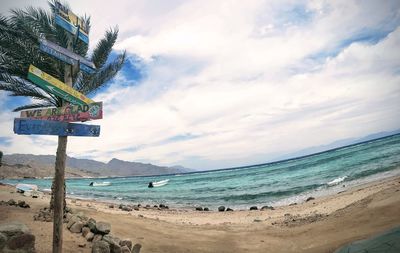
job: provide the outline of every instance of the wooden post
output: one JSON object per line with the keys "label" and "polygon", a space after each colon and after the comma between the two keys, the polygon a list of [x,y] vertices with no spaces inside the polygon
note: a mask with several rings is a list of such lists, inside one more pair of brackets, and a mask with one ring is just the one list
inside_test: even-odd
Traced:
{"label": "wooden post", "polygon": [[[53,233],[53,253],[62,253],[63,233],[63,225],[64,205],[65,191],[64,187],[65,183],[65,168],[66,156],[67,140],[67,136],[58,136],[58,146],[56,156],[55,168],[54,189],[54,200]],[[66,85],[72,86],[72,66],[65,64],[64,73],[64,81]],[[70,41],[67,48],[72,51],[72,42]]]}

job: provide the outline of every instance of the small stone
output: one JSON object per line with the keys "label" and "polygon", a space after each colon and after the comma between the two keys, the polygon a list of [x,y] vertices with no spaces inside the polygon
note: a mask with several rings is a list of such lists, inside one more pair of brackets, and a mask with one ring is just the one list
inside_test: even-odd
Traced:
{"label": "small stone", "polygon": [[92,248],[92,253],[110,253],[110,247],[108,243],[104,241],[97,241],[93,243]]}
{"label": "small stone", "polygon": [[207,211],[209,211],[209,209],[210,208],[206,207],[202,210]]}
{"label": "small stone", "polygon": [[225,211],[225,207],[223,206],[219,206],[218,209],[219,212],[221,212]]}
{"label": "small stone", "polygon": [[233,209],[229,208],[227,208],[226,211],[235,211]]}
{"label": "small stone", "polygon": [[86,243],[81,243],[77,245],[79,246],[78,247],[84,248],[85,246],[86,248]]}
{"label": "small stone", "polygon": [[261,222],[263,220],[258,219],[254,219],[253,222]]}
{"label": "small stone", "polygon": [[250,207],[250,210],[258,210],[258,207],[257,206],[254,206]]}
{"label": "small stone", "polygon": [[263,207],[262,206],[260,210],[262,211],[269,210],[274,210],[274,207],[272,206],[264,206]]}
{"label": "small stone", "polygon": [[14,199],[10,199],[7,203],[9,204],[7,205],[13,206],[17,204],[15,200]]}
{"label": "small stone", "polygon": [[35,236],[29,233],[25,233],[23,234],[11,237],[7,243],[7,247],[12,250],[23,249],[27,251],[25,252],[33,252],[34,250],[35,240]]}
{"label": "small stone", "polygon": [[306,202],[316,199],[313,197],[308,197],[306,200]]}
{"label": "small stone", "polygon": [[111,203],[108,207],[112,209],[114,208],[114,205],[112,204]]}
{"label": "small stone", "polygon": [[101,221],[96,223],[96,229],[99,234],[104,234],[102,235],[110,233],[111,229],[111,227],[110,223],[105,222],[101,222]]}
{"label": "small stone", "polygon": [[298,204],[296,203],[293,203],[289,204],[289,206],[294,206]]}
{"label": "small stone", "polygon": [[195,210],[198,211],[203,211],[203,208],[201,207],[196,207]]}
{"label": "small stone", "polygon": [[123,239],[125,240],[121,240],[119,244],[120,244],[121,248],[123,246],[127,246],[130,251],[132,248],[132,241],[129,239]]}
{"label": "small stone", "polygon": [[2,252],[2,250],[5,246],[7,241],[7,236],[5,234],[1,233],[0,234],[0,252]]}
{"label": "small stone", "polygon": [[97,232],[96,227],[96,220],[95,220],[92,218],[90,218],[87,222],[86,224],[93,233],[96,233]]}
{"label": "small stone", "polygon": [[133,247],[131,252],[134,253],[140,253],[140,250],[142,246],[141,244],[135,244]]}
{"label": "small stone", "polygon": [[164,208],[167,207],[163,204],[160,204],[159,206],[160,208]]}
{"label": "small stone", "polygon": [[82,236],[85,237],[86,237],[86,235],[90,232],[90,228],[85,226],[85,227],[82,228]]}
{"label": "small stone", "polygon": [[70,203],[76,203],[76,200],[74,199],[70,201],[72,202]]}
{"label": "small stone", "polygon": [[88,232],[85,237],[86,240],[90,242],[91,241],[93,240],[95,235],[93,234],[95,233],[89,232]]}
{"label": "small stone", "polygon": [[73,233],[80,233],[82,232],[83,224],[82,222],[78,221],[76,222],[71,226],[69,230]]}
{"label": "small stone", "polygon": [[101,241],[103,236],[99,234],[95,234],[93,238],[92,242]]}
{"label": "small stone", "polygon": [[122,246],[121,249],[121,253],[131,253],[130,249],[126,246]]}

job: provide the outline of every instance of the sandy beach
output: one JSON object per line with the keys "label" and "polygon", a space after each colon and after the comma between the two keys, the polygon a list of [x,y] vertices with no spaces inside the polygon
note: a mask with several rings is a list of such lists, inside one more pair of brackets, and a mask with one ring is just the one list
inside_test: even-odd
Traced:
{"label": "sandy beach", "polygon": [[[109,208],[109,204],[100,202],[68,199],[67,204],[75,211],[81,211],[87,216],[97,220],[111,223],[111,233],[121,238],[129,238],[135,243],[139,243],[143,246],[141,252],[301,252],[328,253],[349,242],[365,238],[400,225],[400,177],[396,177],[362,185],[350,189],[344,188],[340,193],[291,206],[276,207],[275,210],[219,212],[215,211],[205,212],[190,210],[179,210],[171,208],[167,210],[149,210],[142,208],[128,212],[113,208]],[[11,221],[20,221],[26,224],[36,237],[36,246],[37,252],[51,252],[52,230],[52,222],[33,221],[33,215],[38,213],[39,209],[47,206],[49,201],[48,195],[35,199],[21,195],[12,186],[0,185],[0,200],[8,201],[10,199],[26,201],[32,208],[27,209],[4,205],[0,205],[0,222]],[[91,243],[87,242],[80,234],[73,234],[64,227],[64,252],[91,252]],[[86,242],[85,248],[77,246]]]}

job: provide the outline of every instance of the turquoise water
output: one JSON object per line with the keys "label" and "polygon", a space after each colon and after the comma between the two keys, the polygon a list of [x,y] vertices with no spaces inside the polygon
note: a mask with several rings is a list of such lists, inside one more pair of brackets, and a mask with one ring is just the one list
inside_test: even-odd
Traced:
{"label": "turquoise water", "polygon": [[[97,199],[123,203],[157,204],[164,203],[173,207],[182,207],[205,206],[212,208],[222,205],[243,209],[253,205],[283,205],[304,200],[308,196],[316,197],[340,191],[347,187],[382,178],[400,174],[400,134],[376,140],[305,157],[262,165],[251,166],[240,168],[188,174],[163,176],[96,179],[96,182],[110,181],[112,186],[94,187],[88,186],[94,179],[67,179],[67,194],[79,198]],[[20,182],[37,184],[40,189],[49,189],[51,185],[51,180],[37,179],[27,179],[25,180],[3,180],[4,183],[16,184]],[[158,181],[169,178],[169,183],[165,186],[154,188],[147,188],[148,182],[153,181]]]}

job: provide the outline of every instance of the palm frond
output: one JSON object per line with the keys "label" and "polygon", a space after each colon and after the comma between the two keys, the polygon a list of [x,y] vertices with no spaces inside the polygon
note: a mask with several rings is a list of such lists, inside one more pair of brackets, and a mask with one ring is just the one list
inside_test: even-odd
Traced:
{"label": "palm frond", "polygon": [[74,86],[76,89],[84,94],[89,94],[94,92],[101,87],[115,76],[122,67],[125,62],[126,58],[126,53],[125,51],[117,57],[114,61],[108,64],[88,80],[87,79],[87,78],[78,79]]}
{"label": "palm frond", "polygon": [[54,104],[50,103],[49,103],[43,102],[45,103],[40,103],[30,104],[22,106],[20,106],[14,109],[13,112],[17,112],[23,110],[33,109],[42,108],[51,107],[55,106]]}
{"label": "palm frond", "polygon": [[92,62],[95,64],[96,68],[102,68],[104,64],[105,64],[108,57],[112,50],[112,48],[118,36],[118,27],[113,28],[115,29],[110,29],[105,33],[105,37],[99,41],[95,48],[93,52],[92,58]]}

